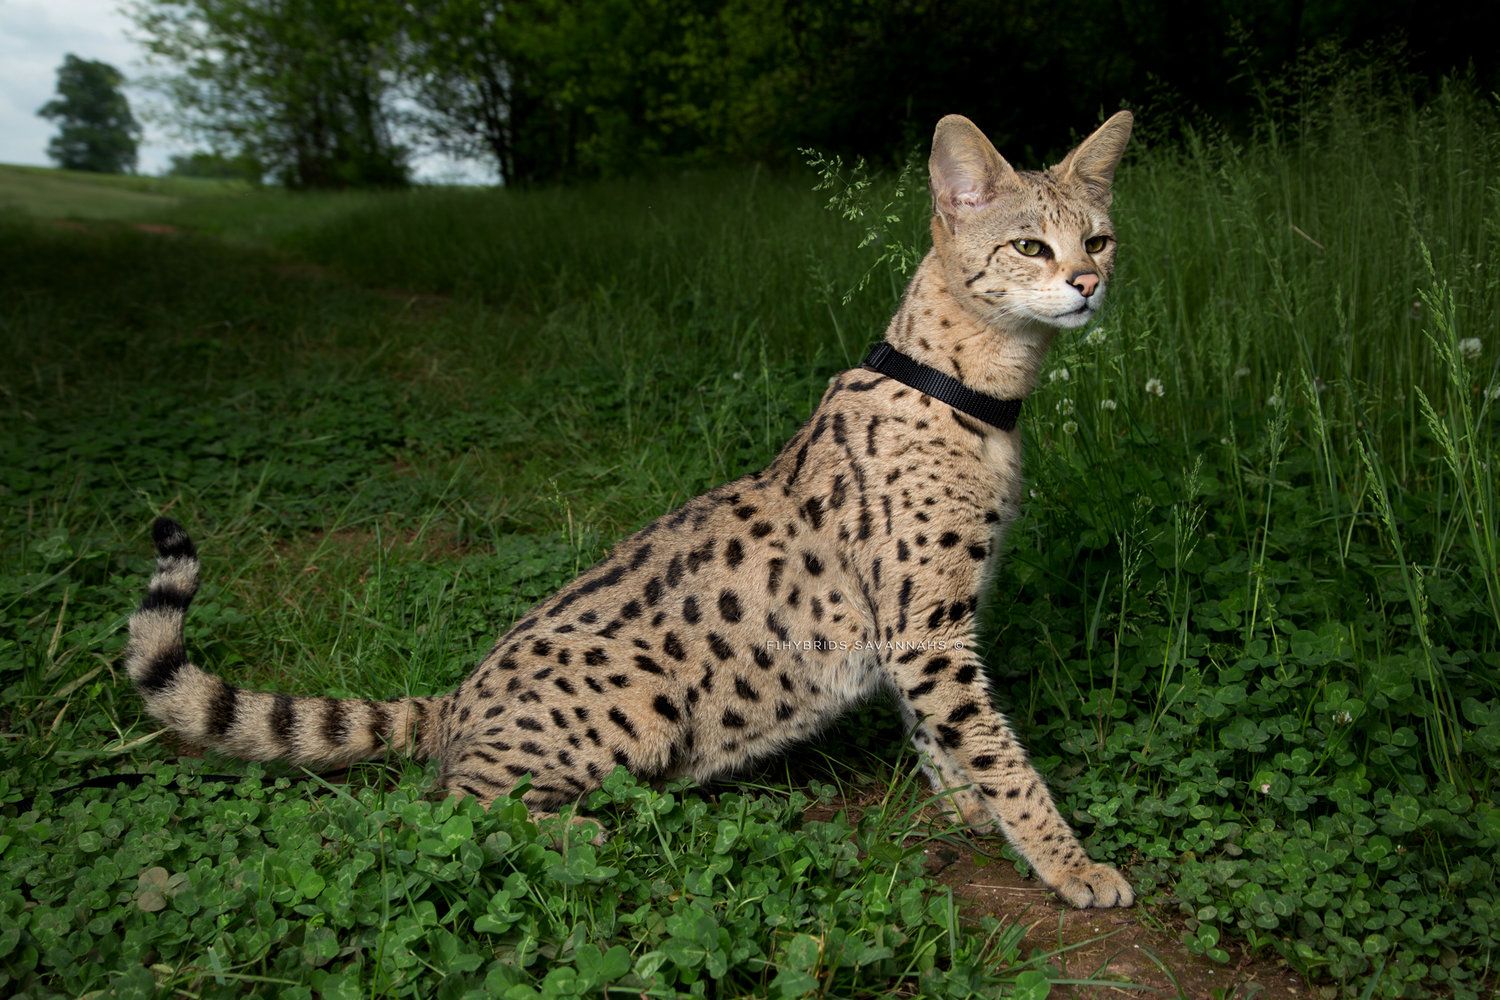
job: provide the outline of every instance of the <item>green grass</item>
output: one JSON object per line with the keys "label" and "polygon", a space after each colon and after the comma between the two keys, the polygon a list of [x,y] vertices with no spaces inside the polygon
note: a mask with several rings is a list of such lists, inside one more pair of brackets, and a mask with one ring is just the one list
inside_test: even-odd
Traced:
{"label": "green grass", "polygon": [[[888,183],[840,199],[865,221],[825,211],[809,177],[729,171],[544,192],[195,196],[140,217],[189,229],[180,236],[0,223],[0,667],[7,716],[0,772],[0,975],[11,993],[235,993],[588,995],[607,980],[620,995],[1045,996],[1048,957],[1021,955],[1012,931],[964,922],[918,864],[923,825],[892,712],[876,705],[797,762],[774,761],[743,785],[654,791],[617,779],[592,805],[612,834],[603,848],[555,844],[510,807],[484,814],[426,800],[423,768],[398,762],[364,766],[333,787],[293,772],[187,757],[153,733],[117,664],[124,620],[149,571],[146,524],[165,508],[192,528],[205,558],[206,586],[187,626],[194,658],[239,680],[301,692],[384,697],[446,690],[518,615],[632,529],[699,491],[764,463],[885,324],[903,280],[882,265],[866,289],[842,301],[875,261],[922,239],[921,186],[880,213]],[[989,659],[1002,700],[1095,857],[1123,864],[1158,916],[1179,920],[1192,948],[1227,960],[1226,946],[1276,955],[1349,996],[1489,995],[1500,919],[1494,856],[1500,845],[1500,545],[1496,529],[1496,311],[1500,304],[1500,108],[1457,87],[1421,111],[1369,91],[1333,88],[1238,145],[1205,133],[1136,151],[1122,169],[1116,203],[1122,261],[1101,326],[1063,343],[1025,418],[1032,495],[988,608]],[[837,784],[878,804],[865,815],[803,821],[800,807]]]}
{"label": "green grass", "polygon": [[249,191],[248,186],[238,182],[191,178],[160,178],[140,176],[110,175],[36,167],[0,164],[0,215],[11,213],[46,219],[133,220],[156,216],[177,206],[185,199],[223,194],[230,191]]}

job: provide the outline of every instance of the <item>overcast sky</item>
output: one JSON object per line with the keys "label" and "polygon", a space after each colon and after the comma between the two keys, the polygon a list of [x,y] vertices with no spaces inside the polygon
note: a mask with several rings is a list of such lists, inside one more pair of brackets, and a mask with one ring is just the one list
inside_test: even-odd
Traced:
{"label": "overcast sky", "polygon": [[[66,54],[109,62],[131,81],[147,71],[142,49],[128,38],[129,21],[119,11],[119,0],[0,0],[0,163],[50,165],[45,148],[54,131],[52,123],[36,116],[36,111],[54,95],[57,69]],[[157,126],[145,122],[141,112],[151,97],[138,88],[127,85],[126,92],[138,119],[142,119],[144,132],[139,151],[138,171],[152,175],[168,168],[171,154],[190,151]],[[415,160],[416,175],[423,180],[482,181],[488,172],[478,165],[430,156]]]}

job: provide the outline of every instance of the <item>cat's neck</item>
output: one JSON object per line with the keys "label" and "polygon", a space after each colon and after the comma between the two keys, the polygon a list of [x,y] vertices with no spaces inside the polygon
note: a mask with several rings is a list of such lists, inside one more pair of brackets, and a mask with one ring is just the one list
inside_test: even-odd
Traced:
{"label": "cat's neck", "polygon": [[1003,399],[1024,399],[1035,387],[1055,330],[1017,319],[1006,319],[988,324],[961,303],[950,287],[934,252],[929,252],[917,269],[900,306],[887,329],[885,339],[898,350],[920,362],[955,377],[973,389]]}

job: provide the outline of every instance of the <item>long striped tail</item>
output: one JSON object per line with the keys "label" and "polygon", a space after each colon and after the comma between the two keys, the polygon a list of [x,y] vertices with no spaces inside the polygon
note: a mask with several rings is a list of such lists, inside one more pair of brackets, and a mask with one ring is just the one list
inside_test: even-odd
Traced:
{"label": "long striped tail", "polygon": [[184,618],[199,583],[199,561],[194,543],[177,522],[159,517],[152,526],[158,562],[147,595],[130,619],[126,667],[150,714],[192,742],[229,755],[250,760],[280,759],[315,768],[334,767],[395,752],[426,758],[438,753],[438,698],[410,698],[382,701],[306,697],[242,690],[188,661],[184,644]]}

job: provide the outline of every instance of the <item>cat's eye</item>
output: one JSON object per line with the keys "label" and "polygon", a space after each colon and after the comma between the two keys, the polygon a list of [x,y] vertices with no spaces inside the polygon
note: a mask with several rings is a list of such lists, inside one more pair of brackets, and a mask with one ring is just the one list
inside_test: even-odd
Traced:
{"label": "cat's eye", "polygon": [[1110,237],[1103,235],[1097,235],[1085,241],[1084,246],[1086,251],[1091,254],[1096,254],[1100,252],[1108,245]]}
{"label": "cat's eye", "polygon": [[1043,254],[1048,250],[1045,244],[1037,240],[1023,238],[1013,241],[1013,245],[1018,252],[1027,257],[1035,257]]}

